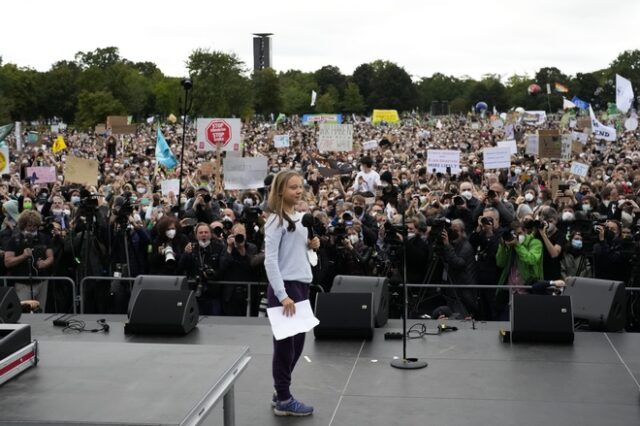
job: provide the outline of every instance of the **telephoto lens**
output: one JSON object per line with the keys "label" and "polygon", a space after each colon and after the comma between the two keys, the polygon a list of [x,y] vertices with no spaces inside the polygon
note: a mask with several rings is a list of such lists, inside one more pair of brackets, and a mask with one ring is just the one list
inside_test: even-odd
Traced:
{"label": "telephoto lens", "polygon": [[245,238],[243,234],[237,234],[234,236],[234,240],[236,244],[242,244],[245,242]]}

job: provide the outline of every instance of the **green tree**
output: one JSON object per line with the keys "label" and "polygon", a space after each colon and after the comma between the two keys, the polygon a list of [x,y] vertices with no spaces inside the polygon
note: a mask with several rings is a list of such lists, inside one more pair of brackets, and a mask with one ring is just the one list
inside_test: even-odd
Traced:
{"label": "green tree", "polygon": [[339,101],[339,94],[336,88],[332,86],[329,86],[326,92],[318,96],[317,101],[315,107],[315,111],[321,113],[334,113],[338,111]]}
{"label": "green tree", "polygon": [[98,48],[91,52],[84,52],[80,51],[75,54],[75,59],[79,66],[83,68],[88,68],[93,67],[105,69],[115,64],[123,61],[120,57],[118,47],[107,47],[105,48]]}
{"label": "green tree", "polygon": [[342,111],[349,113],[362,113],[365,109],[365,104],[363,96],[360,93],[358,85],[353,82],[349,82],[346,86],[344,93],[342,104]]}
{"label": "green tree", "polygon": [[440,73],[435,73],[430,77],[422,78],[417,84],[417,89],[420,100],[420,105],[423,110],[430,111],[432,101],[441,101],[445,100],[450,102],[454,99],[461,96],[465,93],[465,85],[464,81],[452,76],[447,76]]}
{"label": "green tree", "polygon": [[536,97],[529,95],[527,90],[530,85],[534,83],[534,80],[529,76],[525,74],[523,75],[517,75],[515,74],[508,78],[506,85],[506,92],[509,108],[514,108],[521,107],[527,110],[535,110],[539,109],[539,105],[540,100]]}
{"label": "green tree", "polygon": [[313,73],[307,73],[297,70],[290,70],[285,72],[281,72],[278,77],[281,90],[282,105],[281,110],[286,114],[303,114],[311,111],[310,103],[312,90],[319,91]]}
{"label": "green tree", "polygon": [[151,114],[159,114],[162,116],[167,116],[172,113],[179,116],[181,105],[180,101],[183,93],[183,90],[180,83],[180,79],[167,77],[156,81],[152,89],[152,96],[154,100],[154,106]]}
{"label": "green tree", "polygon": [[378,60],[369,64],[361,65],[354,71],[353,79],[359,87],[361,94],[365,97],[366,103],[368,108],[395,109],[402,111],[411,110],[418,106],[419,102],[418,92],[409,74],[401,67],[391,62],[387,61]]}
{"label": "green tree", "polygon": [[254,100],[254,108],[257,113],[265,115],[265,116],[271,113],[277,114],[280,110],[282,103],[280,92],[280,88],[278,76],[272,68],[266,68],[266,69],[254,71],[252,77]]}
{"label": "green tree", "polygon": [[341,97],[344,92],[346,81],[346,77],[341,73],[339,67],[328,65],[322,67],[314,73],[314,76],[320,93],[324,93],[329,90],[330,87],[334,87],[338,92]]}
{"label": "green tree", "polygon": [[499,76],[493,75],[485,75],[482,80],[471,85],[466,97],[471,103],[473,105],[480,101],[485,101],[488,105],[490,110],[495,106],[498,110],[503,111],[508,109],[507,100],[506,87],[500,82]]}
{"label": "green tree", "polygon": [[78,102],[78,108],[75,119],[75,123],[80,127],[86,128],[91,127],[100,122],[105,122],[107,115],[121,115],[126,113],[125,107],[107,91],[89,92],[83,91],[79,93]]}
{"label": "green tree", "polygon": [[78,98],[77,81],[80,75],[81,70],[77,63],[68,61],[58,61],[43,75],[40,96],[42,107],[43,116],[47,118],[56,116],[61,118],[68,123],[73,122]]}
{"label": "green tree", "polygon": [[192,77],[194,86],[193,93],[193,105],[192,114],[207,116],[223,117],[236,116],[245,117],[253,111],[252,107],[253,103],[251,82],[245,75],[244,63],[234,54],[198,49],[191,53],[187,62],[187,67]]}

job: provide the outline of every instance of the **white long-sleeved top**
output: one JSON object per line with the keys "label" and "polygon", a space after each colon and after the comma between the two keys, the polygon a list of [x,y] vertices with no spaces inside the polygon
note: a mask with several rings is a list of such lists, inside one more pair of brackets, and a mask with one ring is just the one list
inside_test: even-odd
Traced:
{"label": "white long-sleeved top", "polygon": [[295,231],[287,232],[288,221],[284,220],[281,226],[277,214],[270,214],[265,225],[265,259],[264,263],[267,277],[276,297],[281,301],[288,297],[283,281],[297,281],[305,283],[311,283],[313,278],[311,267],[307,257],[308,231],[302,224],[302,213],[297,212],[290,217],[295,221]]}

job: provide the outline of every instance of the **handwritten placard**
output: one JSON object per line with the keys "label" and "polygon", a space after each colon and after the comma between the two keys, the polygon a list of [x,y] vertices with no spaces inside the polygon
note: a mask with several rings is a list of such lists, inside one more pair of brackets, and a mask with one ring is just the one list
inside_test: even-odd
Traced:
{"label": "handwritten placard", "polygon": [[319,133],[318,148],[320,152],[326,152],[331,151],[338,152],[351,151],[353,148],[353,124],[324,124],[324,123],[319,126]]}
{"label": "handwritten placard", "polygon": [[511,162],[511,151],[509,147],[495,147],[491,148],[484,148],[483,151],[484,169],[495,169],[510,168]]}
{"label": "handwritten placard", "polygon": [[53,183],[57,181],[56,171],[55,167],[51,166],[39,166],[34,167],[26,167],[26,177],[31,180],[32,184]]}
{"label": "handwritten placard", "polygon": [[577,162],[572,162],[570,172],[575,175],[578,176],[583,177],[587,177],[589,170],[589,166],[585,164]]}

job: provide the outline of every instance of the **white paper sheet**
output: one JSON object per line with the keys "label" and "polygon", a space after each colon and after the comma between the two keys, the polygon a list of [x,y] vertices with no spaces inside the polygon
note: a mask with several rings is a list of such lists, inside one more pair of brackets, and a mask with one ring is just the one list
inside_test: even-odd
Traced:
{"label": "white paper sheet", "polygon": [[282,306],[270,308],[267,309],[267,313],[272,329],[273,334],[276,340],[282,340],[300,333],[305,333],[309,331],[319,324],[319,320],[314,315],[309,300],[305,300],[301,302],[295,303],[296,311],[294,315],[289,317],[284,315]]}

